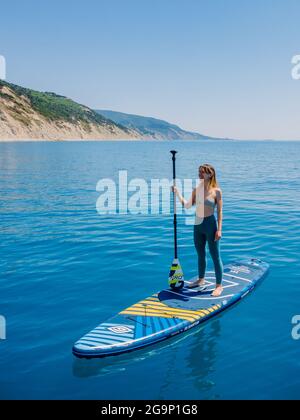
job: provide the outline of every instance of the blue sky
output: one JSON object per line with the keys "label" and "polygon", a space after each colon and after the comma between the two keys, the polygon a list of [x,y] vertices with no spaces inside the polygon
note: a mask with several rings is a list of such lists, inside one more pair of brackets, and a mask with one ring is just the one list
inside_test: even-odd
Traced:
{"label": "blue sky", "polygon": [[300,53],[300,0],[91,0],[81,1],[11,0],[1,4],[0,44],[0,54],[7,58],[7,80],[34,89],[57,92],[94,108],[107,109],[161,118],[186,128],[213,136],[249,139],[300,139],[300,81],[291,78],[292,57]]}

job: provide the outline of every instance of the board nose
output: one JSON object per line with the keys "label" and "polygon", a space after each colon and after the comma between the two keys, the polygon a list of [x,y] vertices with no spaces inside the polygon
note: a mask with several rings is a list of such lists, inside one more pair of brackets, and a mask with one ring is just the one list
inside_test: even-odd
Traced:
{"label": "board nose", "polygon": [[73,354],[77,356],[85,356],[92,355],[96,352],[100,355],[102,350],[105,354],[105,352],[108,347],[109,346],[92,343],[88,344],[80,340],[78,342],[74,344],[73,349]]}

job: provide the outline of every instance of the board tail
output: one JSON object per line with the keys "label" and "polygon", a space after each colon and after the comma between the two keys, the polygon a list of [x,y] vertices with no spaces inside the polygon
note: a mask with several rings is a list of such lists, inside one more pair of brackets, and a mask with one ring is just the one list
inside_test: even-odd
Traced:
{"label": "board tail", "polygon": [[184,276],[182,268],[179,259],[174,259],[170,270],[169,277],[169,286],[174,289],[182,289],[184,286]]}

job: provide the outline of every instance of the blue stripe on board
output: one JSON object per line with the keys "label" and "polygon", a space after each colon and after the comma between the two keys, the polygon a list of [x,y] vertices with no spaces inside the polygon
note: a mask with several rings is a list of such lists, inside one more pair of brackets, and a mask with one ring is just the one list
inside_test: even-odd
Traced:
{"label": "blue stripe on board", "polygon": [[97,347],[101,345],[101,343],[97,343],[90,341],[87,339],[88,340],[82,339],[76,344],[79,345],[89,345],[90,347],[94,347],[98,346]]}
{"label": "blue stripe on board", "polygon": [[78,345],[82,345],[87,346],[92,348],[96,345],[93,343],[91,343],[85,340],[81,339],[79,342],[75,343],[76,347]]}
{"label": "blue stripe on board", "polygon": [[[91,338],[87,338],[86,340],[90,341],[88,342],[92,342],[96,345],[105,343],[110,344],[122,344],[120,343],[116,343],[115,340],[103,339],[101,337],[101,340],[95,340]],[[83,339],[79,341],[82,342],[80,341],[85,340],[85,338],[83,338]]]}
{"label": "blue stripe on board", "polygon": [[176,326],[176,319],[174,318],[169,318],[166,320],[170,323],[169,324],[171,327]]}
{"label": "blue stripe on board", "polygon": [[155,328],[153,320],[153,317],[150,317],[151,331],[152,334],[155,333]]}
{"label": "blue stripe on board", "polygon": [[141,318],[143,325],[142,335],[143,337],[147,335],[146,330],[147,330],[147,326],[146,321],[147,323],[147,317],[146,319],[143,315]]}
{"label": "blue stripe on board", "polygon": [[177,318],[173,318],[174,325],[178,325],[180,323],[184,321],[182,320]]}
{"label": "blue stripe on board", "polygon": [[162,322],[163,329],[165,329],[169,328],[169,325],[165,318],[160,318],[161,324]]}
{"label": "blue stripe on board", "polygon": [[152,334],[153,330],[151,322],[152,317],[145,317],[144,320],[145,318],[146,326],[145,331],[145,335],[149,335]]}
{"label": "blue stripe on board", "polygon": [[143,327],[142,323],[143,321],[141,316],[136,316],[136,325],[135,334],[135,338],[137,338],[137,339],[142,337],[143,335]]}
{"label": "blue stripe on board", "polygon": [[169,318],[165,318],[165,322],[167,323],[169,329],[170,325],[171,327],[171,322]]}
{"label": "blue stripe on board", "polygon": [[175,317],[171,319],[172,323],[172,326],[176,326],[177,324],[177,317],[176,319]]}
{"label": "blue stripe on board", "polygon": [[164,328],[164,324],[162,323],[162,319],[161,318],[157,318],[160,325],[160,330],[163,330]]}
{"label": "blue stripe on board", "polygon": [[90,332],[90,334],[99,335],[109,335],[117,337],[123,337],[129,339],[134,337],[134,334],[126,334],[122,333],[118,334],[114,332],[107,330],[94,330]]}
{"label": "blue stripe on board", "polygon": [[96,339],[92,337],[85,336],[79,341],[81,342],[83,340],[90,341],[88,342],[94,343],[94,345],[99,343],[101,341],[98,339]]}
{"label": "blue stripe on board", "polygon": [[84,341],[88,341],[90,342],[95,344],[93,345],[97,345],[100,344],[104,342],[108,342],[111,343],[116,342],[111,340],[105,339],[96,339],[92,337],[86,336],[84,337],[79,341],[86,340]]}
{"label": "blue stripe on board", "polygon": [[162,331],[161,330],[161,326],[157,317],[154,317],[153,320],[154,325],[156,332]]}
{"label": "blue stripe on board", "polygon": [[122,337],[120,337],[112,335],[103,335],[99,336],[99,335],[94,336],[96,335],[89,333],[91,334],[87,334],[86,337],[96,339],[100,341],[103,339],[111,339],[116,341],[117,342],[125,342],[130,341],[130,339]]}

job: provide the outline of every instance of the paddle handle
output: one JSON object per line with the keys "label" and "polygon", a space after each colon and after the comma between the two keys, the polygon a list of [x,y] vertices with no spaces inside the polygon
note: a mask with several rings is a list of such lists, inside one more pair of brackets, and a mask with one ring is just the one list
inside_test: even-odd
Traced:
{"label": "paddle handle", "polygon": [[[175,259],[179,258],[178,257],[178,253],[177,238],[177,218],[176,199],[176,195],[174,190],[173,194],[173,198],[174,218],[174,241]],[[171,152],[172,156],[173,168],[173,185],[175,188],[176,184],[176,157],[177,151],[173,150]]]}

